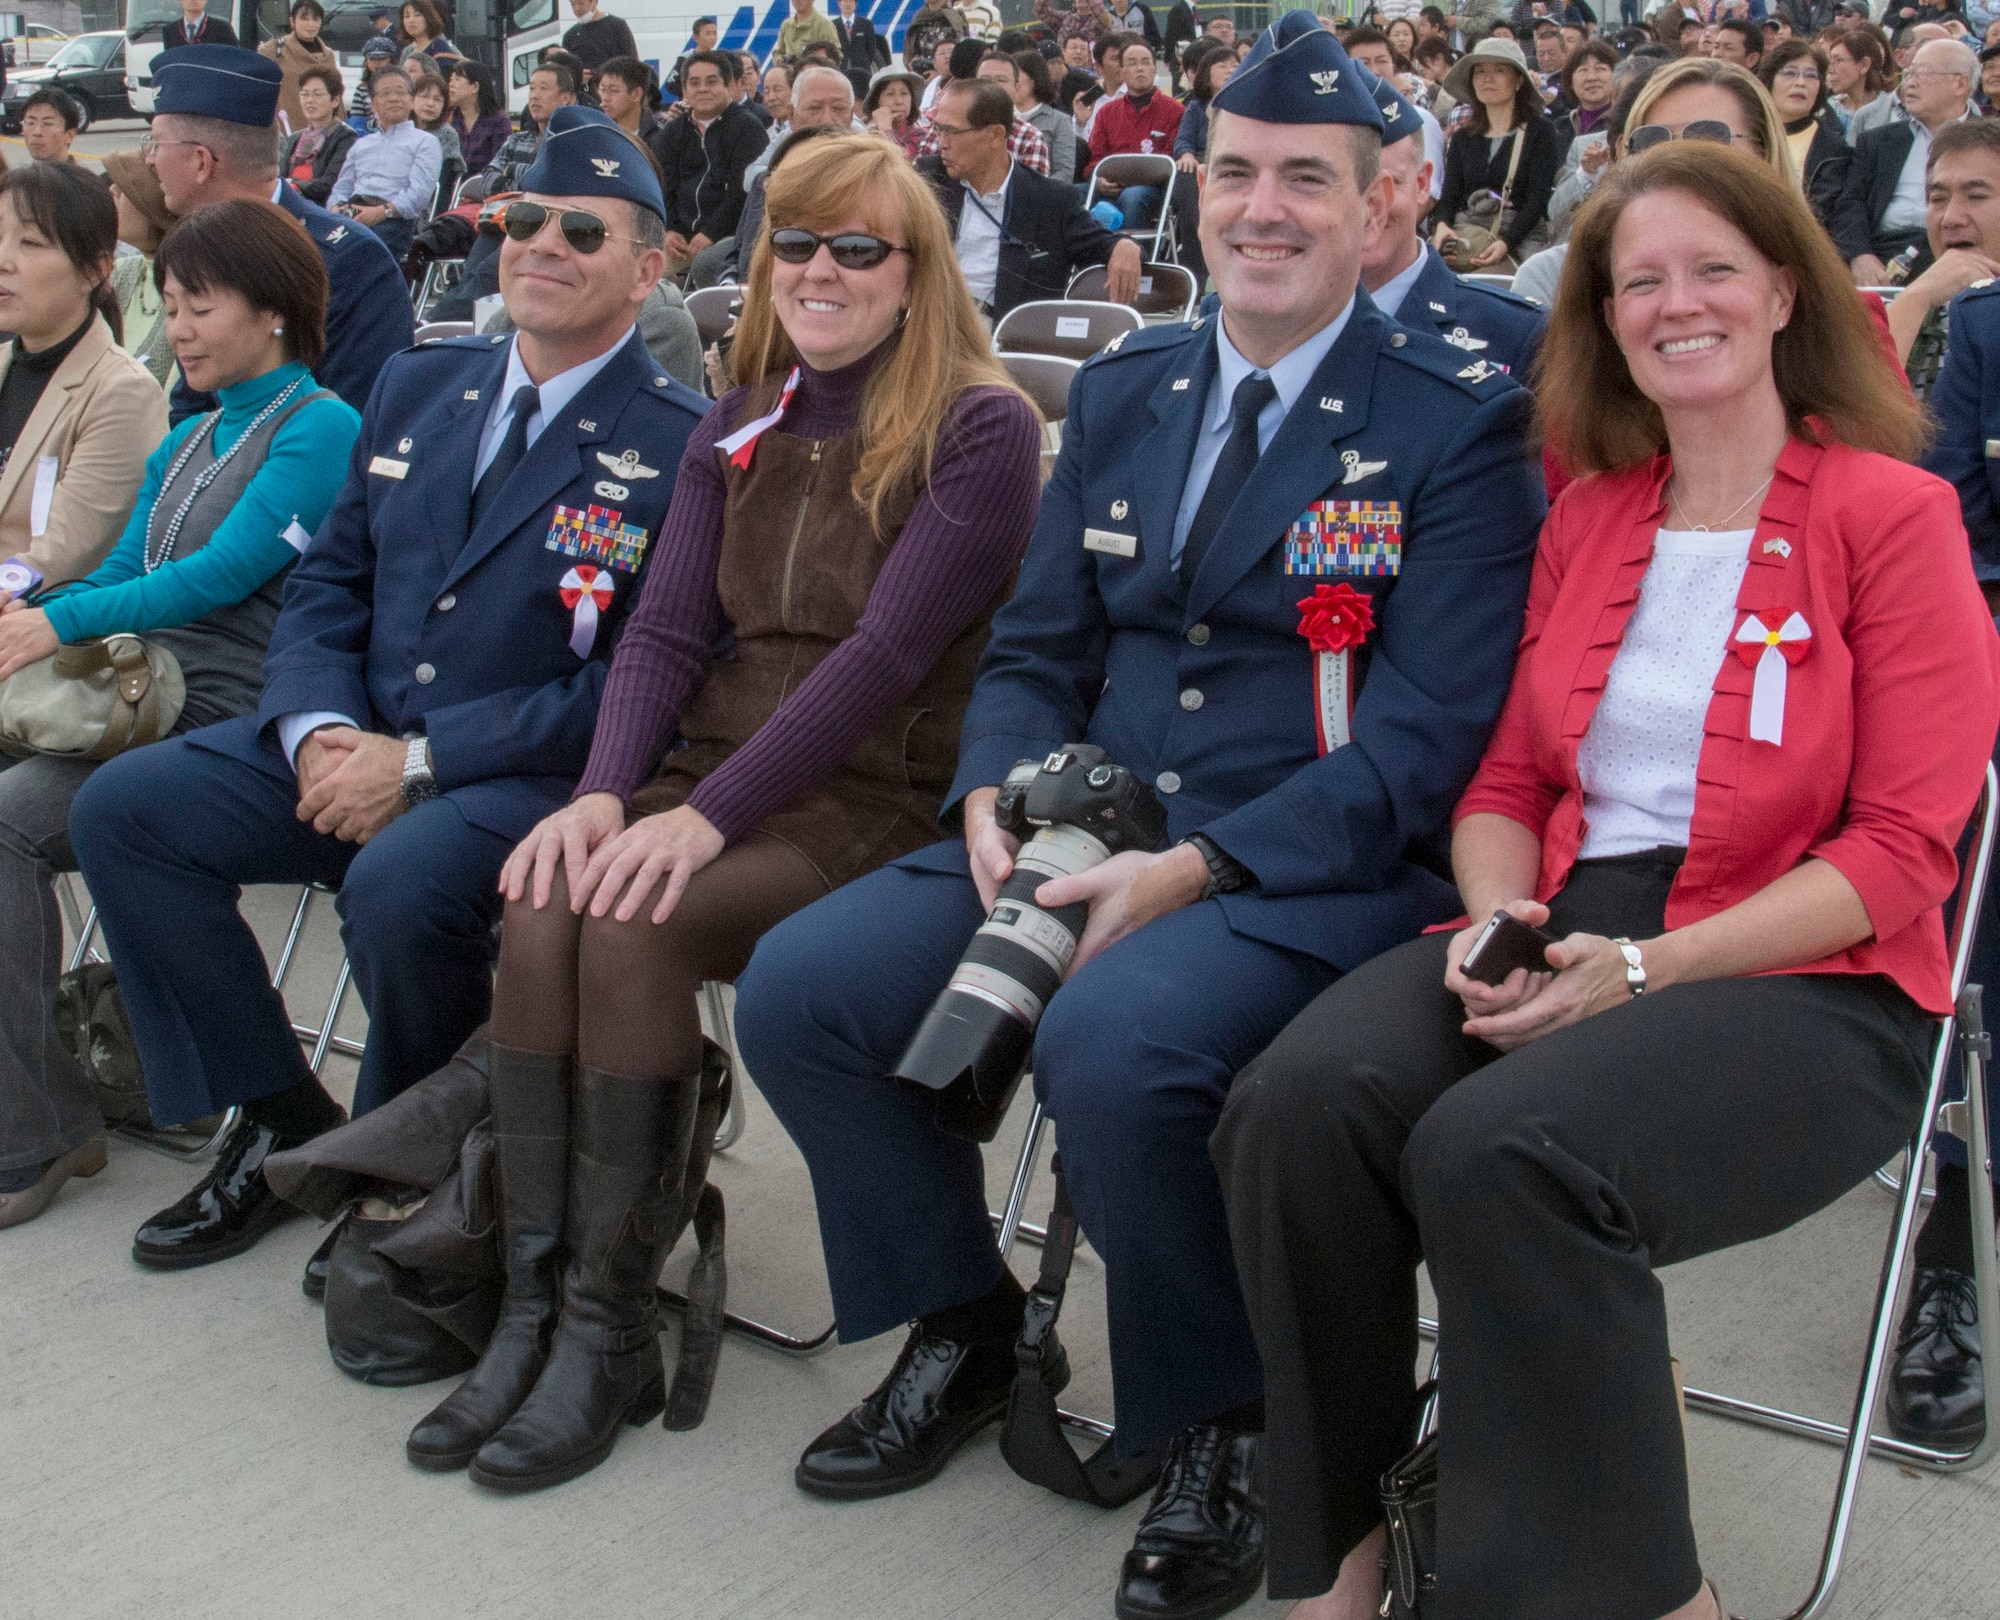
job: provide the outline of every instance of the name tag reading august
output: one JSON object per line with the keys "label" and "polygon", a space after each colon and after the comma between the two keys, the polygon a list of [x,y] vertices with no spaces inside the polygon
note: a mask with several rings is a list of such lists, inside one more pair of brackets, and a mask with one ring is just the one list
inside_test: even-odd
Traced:
{"label": "name tag reading august", "polygon": [[1087,527],[1084,532],[1083,544],[1085,549],[1109,555],[1130,559],[1136,557],[1138,545],[1137,536]]}
{"label": "name tag reading august", "polygon": [[383,456],[376,456],[371,459],[369,470],[371,474],[385,476],[399,480],[406,479],[410,463]]}

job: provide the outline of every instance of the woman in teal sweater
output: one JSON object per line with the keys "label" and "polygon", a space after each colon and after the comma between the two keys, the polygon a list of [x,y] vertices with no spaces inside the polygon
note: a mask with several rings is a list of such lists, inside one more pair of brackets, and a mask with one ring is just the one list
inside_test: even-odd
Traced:
{"label": "woman in teal sweater", "polygon": [[[327,280],[317,251],[291,216],[264,202],[234,201],[199,211],[167,234],[155,259],[168,339],[189,386],[217,394],[221,408],[182,424],[150,455],[132,516],[111,555],[93,573],[30,602],[16,600],[0,610],[0,681],[66,643],[133,632],[176,656],[188,693],[175,733],[253,712],[261,695],[263,655],[280,605],[283,578],[335,500],[361,420],[354,410],[316,383],[309,368],[323,355]],[[103,1128],[90,1087],[56,1042],[52,1015],[61,938],[54,875],[74,867],[65,830],[69,805],[94,764],[39,755],[0,771],[0,1032],[0,1207],[0,1229],[39,1215],[69,1175],[91,1175],[106,1162]]]}

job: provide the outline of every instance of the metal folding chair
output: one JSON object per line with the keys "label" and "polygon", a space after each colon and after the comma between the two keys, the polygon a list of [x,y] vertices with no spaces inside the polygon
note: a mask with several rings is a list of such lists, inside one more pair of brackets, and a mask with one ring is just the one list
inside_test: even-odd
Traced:
{"label": "metal folding chair", "polygon": [[[1192,316],[1198,301],[1198,289],[1193,274],[1178,264],[1142,262],[1138,296],[1129,307],[1137,309],[1148,323],[1164,323],[1185,320]],[[1091,266],[1077,273],[1066,290],[1066,297],[1073,301],[1108,301],[1106,269],[1102,266]]]}
{"label": "metal folding chair", "polygon": [[437,321],[420,324],[415,331],[414,337],[416,343],[473,335],[475,323],[469,321]]}
{"label": "metal folding chair", "polygon": [[1459,279],[1471,283],[1504,291],[1510,291],[1514,278],[1511,274],[1487,272],[1469,272],[1461,275]]}
{"label": "metal folding chair", "polygon": [[724,283],[700,289],[684,295],[684,305],[696,324],[701,344],[704,349],[728,336],[740,309],[745,289],[739,285]]}
{"label": "metal folding chair", "polygon": [[[1981,986],[1966,983],[2000,817],[2000,780],[1990,763],[1974,818],[1950,935],[1954,1013],[1940,1019],[1925,1106],[1909,1144],[1852,1418],[1844,1425],[1688,1386],[1684,1392],[1687,1407],[1843,1448],[1843,1458],[1816,1581],[1806,1599],[1785,1620],[1817,1620],[1829,1607],[1843,1565],[1865,1463],[1870,1453],[1936,1471],[1964,1471],[1984,1464],[2000,1435],[1990,1409],[1985,1434],[1969,1451],[1949,1452],[1872,1433],[1872,1424],[1893,1355],[1903,1289],[1922,1195],[1922,1170],[1938,1130],[1965,1140],[1970,1155],[1973,1244],[1981,1349],[1986,1366],[2000,1365],[2000,1267],[1996,1266],[1985,1069],[1991,1046],[1982,1015]],[[1955,1049],[1965,1065],[1966,1100],[1943,1102]],[[1419,1329],[1435,1338],[1439,1324],[1422,1319]]]}
{"label": "metal folding chair", "polygon": [[1138,185],[1158,188],[1161,198],[1157,220],[1152,227],[1122,229],[1116,234],[1139,243],[1150,261],[1170,261],[1178,244],[1173,214],[1173,190],[1178,171],[1172,155],[1129,153],[1108,156],[1099,161],[1093,169],[1085,202],[1086,212],[1100,201],[1116,201],[1100,193],[1100,180],[1122,187]]}
{"label": "metal folding chair", "polygon": [[993,333],[993,348],[997,355],[1038,355],[1059,357],[1081,362],[1094,356],[1116,337],[1144,327],[1143,315],[1131,306],[1094,300],[1035,300],[1017,306],[1001,318]]}

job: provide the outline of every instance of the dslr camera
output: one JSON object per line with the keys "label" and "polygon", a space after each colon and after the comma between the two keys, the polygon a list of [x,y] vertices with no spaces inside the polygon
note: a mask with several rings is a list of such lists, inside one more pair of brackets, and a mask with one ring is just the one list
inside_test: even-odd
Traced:
{"label": "dslr camera", "polygon": [[1071,743],[1040,760],[1016,763],[999,790],[993,813],[1000,828],[1023,840],[1013,870],[946,987],[927,1014],[892,1074],[898,1082],[935,1094],[937,1125],[949,1133],[983,1143],[994,1139],[1026,1067],[1037,1024],[1071,964],[1089,909],[1083,901],[1052,909],[1036,904],[1035,891],[1049,879],[1085,872],[1126,849],[1155,852],[1163,847],[1168,815],[1149,787],[1095,746]]}

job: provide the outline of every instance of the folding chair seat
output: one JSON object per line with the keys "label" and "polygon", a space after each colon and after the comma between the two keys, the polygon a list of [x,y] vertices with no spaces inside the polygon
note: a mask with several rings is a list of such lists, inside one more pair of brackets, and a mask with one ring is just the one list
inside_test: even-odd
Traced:
{"label": "folding chair seat", "polygon": [[1066,416],[1070,386],[1081,367],[1081,361],[1054,355],[1033,353],[1010,353],[999,356],[1013,381],[1026,392],[1049,423],[1060,423]]}
{"label": "folding chair seat", "polygon": [[[1141,267],[1139,291],[1132,305],[1150,324],[1186,320],[1192,316],[1198,300],[1198,291],[1193,274],[1180,265],[1158,262],[1144,262]],[[1108,301],[1106,270],[1101,266],[1092,266],[1080,271],[1069,284],[1066,295],[1069,300]]]}
{"label": "folding chair seat", "polygon": [[1001,356],[1014,354],[1056,356],[1081,362],[1090,358],[1121,334],[1144,327],[1142,315],[1130,306],[1107,302],[1063,299],[1033,301],[1016,306],[1001,319],[993,334],[994,351]]}
{"label": "folding chair seat", "polygon": [[728,336],[736,316],[740,311],[744,288],[734,284],[718,284],[683,295],[685,307],[694,320],[704,349]]}

